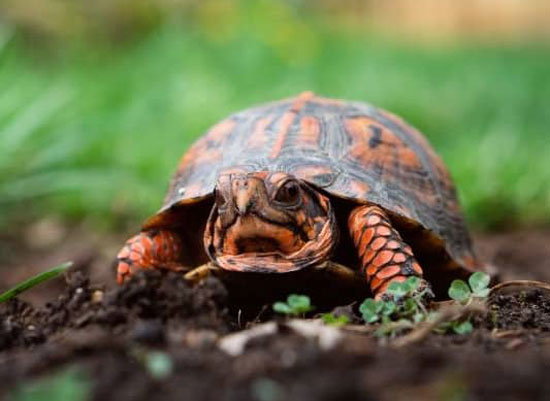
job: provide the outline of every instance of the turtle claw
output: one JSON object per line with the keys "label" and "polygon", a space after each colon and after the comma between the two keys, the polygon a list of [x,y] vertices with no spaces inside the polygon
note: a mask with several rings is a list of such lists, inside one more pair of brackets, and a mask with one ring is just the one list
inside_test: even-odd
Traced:
{"label": "turtle claw", "polygon": [[211,263],[206,263],[189,271],[184,275],[184,279],[190,283],[195,284],[209,276],[214,272],[221,269]]}
{"label": "turtle claw", "polygon": [[430,284],[427,280],[421,278],[419,286],[413,292],[412,296],[416,298],[417,297],[419,297],[422,301],[426,302],[430,302],[435,299],[435,295]]}

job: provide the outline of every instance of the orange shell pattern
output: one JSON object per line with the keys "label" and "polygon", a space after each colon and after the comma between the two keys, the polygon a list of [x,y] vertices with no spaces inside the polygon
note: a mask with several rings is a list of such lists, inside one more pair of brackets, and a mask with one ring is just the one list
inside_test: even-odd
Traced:
{"label": "orange shell pattern", "polygon": [[470,238],[457,199],[455,188],[446,168],[422,134],[396,116],[365,103],[326,99],[307,92],[296,97],[264,105],[233,114],[210,129],[205,135],[198,139],[184,155],[173,179],[162,211],[180,202],[186,203],[212,194],[219,173],[226,170],[251,171],[280,171],[292,174],[321,188],[333,195],[365,203],[372,203],[419,224],[444,240],[450,256],[464,266],[470,265],[474,259]]}

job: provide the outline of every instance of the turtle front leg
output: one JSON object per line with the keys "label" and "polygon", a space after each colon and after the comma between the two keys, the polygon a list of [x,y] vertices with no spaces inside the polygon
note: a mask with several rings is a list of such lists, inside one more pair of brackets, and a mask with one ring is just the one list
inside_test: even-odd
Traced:
{"label": "turtle front leg", "polygon": [[[376,299],[380,299],[392,282],[402,282],[412,275],[422,278],[423,272],[421,267],[416,260],[410,247],[404,242],[399,233],[392,225],[387,215],[379,206],[360,206],[353,210],[348,219],[349,230],[360,259],[362,270],[368,281],[372,292]],[[422,287],[429,286],[426,281],[422,279]]]}
{"label": "turtle front leg", "polygon": [[172,231],[166,230],[148,230],[140,233],[129,239],[117,255],[117,282],[121,284],[134,273],[140,269],[166,269],[174,271],[182,271],[187,269],[182,263],[183,245],[178,234]]}

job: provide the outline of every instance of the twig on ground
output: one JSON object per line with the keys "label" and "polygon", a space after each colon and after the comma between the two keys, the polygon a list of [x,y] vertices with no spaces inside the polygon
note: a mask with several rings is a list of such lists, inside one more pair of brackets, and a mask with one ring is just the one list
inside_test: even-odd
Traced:
{"label": "twig on ground", "polygon": [[446,305],[440,308],[434,315],[433,319],[422,323],[416,326],[412,331],[405,335],[394,340],[390,345],[395,348],[400,348],[423,341],[430,333],[440,325],[446,322],[453,321],[461,319],[470,314],[481,314],[486,311],[485,304],[480,301],[473,301],[466,305],[455,304],[451,305]]}

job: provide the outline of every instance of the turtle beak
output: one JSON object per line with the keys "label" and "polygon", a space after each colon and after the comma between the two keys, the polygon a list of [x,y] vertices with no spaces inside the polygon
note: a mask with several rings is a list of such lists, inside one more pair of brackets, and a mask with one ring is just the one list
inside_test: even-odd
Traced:
{"label": "turtle beak", "polygon": [[232,188],[234,204],[238,214],[241,216],[248,214],[255,204],[256,195],[260,181],[251,177],[241,176],[237,176],[232,178]]}
{"label": "turtle beak", "polygon": [[247,214],[250,209],[252,205],[252,203],[249,194],[245,191],[239,191],[235,199],[235,204],[237,211],[240,216],[243,216]]}

